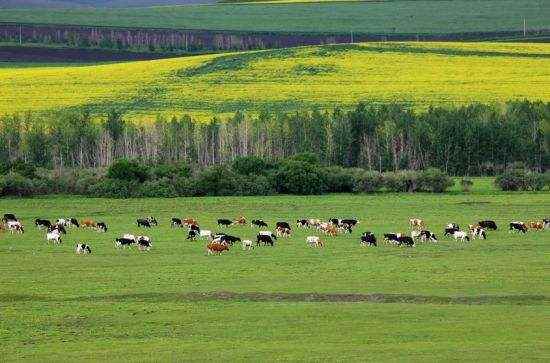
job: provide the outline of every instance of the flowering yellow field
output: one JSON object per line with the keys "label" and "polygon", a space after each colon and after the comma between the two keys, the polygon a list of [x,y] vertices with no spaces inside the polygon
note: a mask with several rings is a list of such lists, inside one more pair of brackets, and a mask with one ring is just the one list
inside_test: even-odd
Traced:
{"label": "flowering yellow field", "polygon": [[398,101],[409,103],[417,107],[446,104],[463,104],[473,102],[495,102],[517,99],[550,101],[550,45],[517,43],[374,43],[309,47],[290,49],[203,56],[91,66],[0,68],[0,115],[31,110],[50,110],[59,108],[88,106],[100,112],[111,107],[126,108],[135,119],[151,119],[160,113],[166,116],[190,114],[200,119],[242,110],[256,112],[265,108],[273,110],[291,110],[306,106],[332,107],[337,105],[348,106],[360,100],[369,100],[377,102]]}

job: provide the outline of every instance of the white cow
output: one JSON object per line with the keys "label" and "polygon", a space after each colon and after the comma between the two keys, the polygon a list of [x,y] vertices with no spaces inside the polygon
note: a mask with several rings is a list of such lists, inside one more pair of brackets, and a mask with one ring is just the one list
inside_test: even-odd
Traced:
{"label": "white cow", "polygon": [[61,234],[58,230],[54,230],[52,231],[47,233],[46,235],[46,239],[49,243],[49,241],[53,241],[54,243],[58,244],[62,242],[61,238]]}
{"label": "white cow", "polygon": [[212,239],[213,233],[212,235],[212,231],[208,230],[200,230],[199,235],[200,238]]}
{"label": "white cow", "polygon": [[307,244],[311,247],[318,247],[320,248],[324,246],[324,245],[320,237],[316,236],[308,236],[306,239]]}
{"label": "white cow", "polygon": [[243,250],[250,250],[254,248],[253,244],[251,240],[243,240],[242,242],[242,246]]}
{"label": "white cow", "polygon": [[462,241],[470,241],[470,239],[467,234],[466,232],[462,231],[455,231],[453,234],[455,241],[459,239]]}

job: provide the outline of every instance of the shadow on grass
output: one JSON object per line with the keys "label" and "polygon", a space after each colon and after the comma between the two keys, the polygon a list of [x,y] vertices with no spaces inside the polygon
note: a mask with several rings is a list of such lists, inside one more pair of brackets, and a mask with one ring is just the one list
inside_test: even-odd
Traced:
{"label": "shadow on grass", "polygon": [[0,303],[33,302],[128,302],[135,301],[158,302],[197,302],[201,301],[268,302],[314,302],[337,303],[390,303],[413,304],[458,305],[544,305],[550,303],[550,297],[542,295],[494,295],[449,297],[445,296],[427,296],[407,294],[383,294],[379,293],[369,294],[294,293],[274,293],[248,292],[244,293],[218,291],[214,292],[166,293],[145,293],[109,295],[98,295],[61,298],[53,296],[35,295],[1,294]]}

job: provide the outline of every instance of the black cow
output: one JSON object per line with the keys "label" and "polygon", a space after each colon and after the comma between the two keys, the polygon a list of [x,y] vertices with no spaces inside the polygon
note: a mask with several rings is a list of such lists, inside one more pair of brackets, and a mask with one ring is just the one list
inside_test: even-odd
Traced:
{"label": "black cow", "polygon": [[220,226],[228,227],[228,226],[232,225],[233,221],[232,221],[228,219],[218,219],[217,221],[217,225]]}
{"label": "black cow", "polygon": [[340,225],[347,225],[353,227],[357,225],[358,224],[358,220],[354,219],[344,219],[340,221]]}
{"label": "black cow", "polygon": [[71,225],[76,227],[79,228],[80,226],[78,220],[75,218],[70,218],[70,223]]}
{"label": "black cow", "polygon": [[172,218],[171,221],[171,226],[172,228],[177,227],[183,227],[182,220],[179,218]]}
{"label": "black cow", "polygon": [[236,242],[241,242],[241,238],[233,236],[227,235],[223,235],[220,237],[220,241],[222,242],[226,242],[232,245]]}
{"label": "black cow", "polygon": [[3,216],[2,220],[5,224],[6,223],[9,221],[17,221],[17,219],[15,215],[11,213],[7,213]]}
{"label": "black cow", "polygon": [[276,223],[276,228],[279,229],[286,229],[291,230],[291,228],[288,222],[281,221]]}
{"label": "black cow", "polygon": [[272,237],[267,235],[258,234],[257,237],[257,243],[258,247],[262,241],[264,245],[269,245],[274,246],[274,241]]}
{"label": "black cow", "polygon": [[188,235],[186,239],[189,240],[190,240],[194,241],[200,232],[198,232],[195,230],[189,230],[188,233]]}
{"label": "black cow", "polygon": [[373,232],[367,231],[368,232],[364,232],[361,237],[361,244],[371,246],[377,247],[377,241],[375,236]]}
{"label": "black cow", "polygon": [[97,229],[102,232],[107,232],[108,228],[106,224],[107,223],[102,222],[98,222],[100,223],[97,223]]}
{"label": "black cow", "polygon": [[260,228],[263,227],[268,227],[268,224],[262,220],[260,219],[258,220],[252,220],[251,223],[252,225]]}
{"label": "black cow", "polygon": [[40,228],[42,227],[47,228],[49,229],[52,225],[52,224],[49,220],[43,219],[35,219],[35,225]]}
{"label": "black cow", "polygon": [[117,247],[123,247],[130,246],[136,243],[137,242],[133,239],[125,238],[118,238],[114,240]]}
{"label": "black cow", "polygon": [[414,240],[409,236],[402,236],[397,238],[398,245],[404,245],[410,247],[414,247]]}
{"label": "black cow", "polygon": [[151,224],[149,220],[147,219],[137,219],[136,222],[138,227],[151,228]]}
{"label": "black cow", "polygon": [[527,233],[527,229],[526,225],[522,222],[511,222],[509,225],[509,232],[515,231],[525,233],[523,234]]}
{"label": "black cow", "polygon": [[496,230],[497,230],[497,226],[495,222],[491,220],[487,220],[483,221],[479,221],[478,224],[481,227],[485,229]]}

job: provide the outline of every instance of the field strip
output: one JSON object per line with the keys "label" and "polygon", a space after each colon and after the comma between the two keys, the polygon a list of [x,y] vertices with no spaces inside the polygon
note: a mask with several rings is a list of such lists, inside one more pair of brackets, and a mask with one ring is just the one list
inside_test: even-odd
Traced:
{"label": "field strip", "polygon": [[462,296],[451,297],[447,296],[433,296],[406,294],[391,294],[377,293],[369,294],[347,293],[292,293],[276,292],[272,293],[258,292],[244,292],[214,291],[212,292],[168,293],[145,293],[102,295],[91,295],[75,297],[60,298],[53,296],[38,295],[6,294],[0,295],[0,302],[72,302],[76,301],[111,302],[122,302],[136,300],[144,301],[165,302],[189,301],[193,302],[200,301],[240,301],[263,302],[313,302],[336,303],[390,303],[413,304],[458,305],[545,305],[550,303],[550,296],[522,294],[514,295],[496,295]]}

